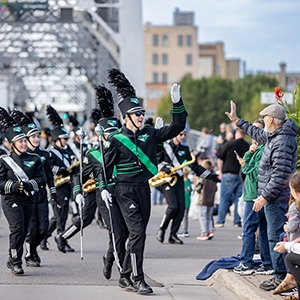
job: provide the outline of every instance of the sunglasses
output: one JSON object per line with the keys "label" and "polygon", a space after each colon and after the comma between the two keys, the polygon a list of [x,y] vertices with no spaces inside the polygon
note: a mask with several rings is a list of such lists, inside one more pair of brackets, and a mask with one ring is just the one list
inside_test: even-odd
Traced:
{"label": "sunglasses", "polygon": [[136,115],[134,116],[140,117],[141,116],[145,116],[145,112],[138,111],[134,113]]}
{"label": "sunglasses", "polygon": [[186,133],[181,133],[178,135],[182,136],[186,136]]}

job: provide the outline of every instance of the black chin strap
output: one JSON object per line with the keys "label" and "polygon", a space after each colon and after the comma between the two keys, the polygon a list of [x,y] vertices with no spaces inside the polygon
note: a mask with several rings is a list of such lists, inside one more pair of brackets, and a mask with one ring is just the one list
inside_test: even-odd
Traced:
{"label": "black chin strap", "polygon": [[12,143],[13,148],[19,153],[16,154],[20,155],[21,153],[21,151],[16,147],[14,143]]}
{"label": "black chin strap", "polygon": [[139,129],[133,121],[130,114],[127,114],[128,117],[135,128]]}
{"label": "black chin strap", "polygon": [[34,150],[36,148],[30,141],[28,137],[27,140],[27,141],[32,147]]}
{"label": "black chin strap", "polygon": [[65,147],[62,145],[61,138],[59,138],[60,146],[62,149]]}

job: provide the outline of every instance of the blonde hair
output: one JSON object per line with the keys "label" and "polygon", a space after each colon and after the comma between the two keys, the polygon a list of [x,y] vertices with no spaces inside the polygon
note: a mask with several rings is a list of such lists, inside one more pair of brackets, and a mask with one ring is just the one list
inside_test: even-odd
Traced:
{"label": "blonde hair", "polygon": [[207,159],[206,159],[202,161],[201,166],[202,166],[208,170],[211,170],[212,168],[212,164],[211,160]]}

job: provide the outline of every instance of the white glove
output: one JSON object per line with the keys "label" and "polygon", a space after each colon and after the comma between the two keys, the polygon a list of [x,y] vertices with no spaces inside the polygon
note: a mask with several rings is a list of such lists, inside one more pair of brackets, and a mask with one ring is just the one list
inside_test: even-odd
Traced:
{"label": "white glove", "polygon": [[78,204],[79,208],[83,207],[85,205],[85,201],[83,195],[81,194],[77,194],[75,198],[75,202]]}
{"label": "white glove", "polygon": [[110,202],[111,204],[112,202],[112,197],[110,193],[106,190],[104,189],[101,193],[102,200],[104,201],[108,209],[109,209]]}
{"label": "white glove", "polygon": [[180,85],[176,83],[174,83],[171,88],[171,93],[170,91],[171,95],[172,101],[174,103],[178,103],[180,100]]}
{"label": "white glove", "polygon": [[157,129],[159,129],[163,127],[164,126],[164,122],[162,118],[161,117],[157,117],[154,128]]}

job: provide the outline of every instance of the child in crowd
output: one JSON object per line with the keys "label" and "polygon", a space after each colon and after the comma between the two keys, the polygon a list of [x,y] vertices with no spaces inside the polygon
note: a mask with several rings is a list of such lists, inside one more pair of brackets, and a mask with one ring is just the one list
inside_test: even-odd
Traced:
{"label": "child in crowd", "polygon": [[187,237],[189,236],[188,229],[188,218],[190,205],[191,201],[192,185],[191,181],[189,180],[188,176],[190,172],[190,168],[186,167],[183,170],[184,185],[185,201],[185,210],[183,219],[181,225],[182,223],[182,227],[183,231],[177,235],[180,237]]}
{"label": "child in crowd", "polygon": [[[199,219],[201,228],[201,235],[196,238],[199,240],[209,240],[214,237],[213,218],[213,214],[215,194],[217,190],[217,184],[210,180],[199,178],[198,185],[197,183],[196,190],[198,194],[199,215]],[[202,161],[201,165],[208,170],[212,170],[212,164],[211,160],[207,159]]]}
{"label": "child in crowd", "polygon": [[[300,237],[300,172],[298,171],[293,174],[290,179],[289,183],[291,191],[288,211],[287,216],[288,220],[284,226],[284,230],[287,234],[288,242],[291,242]],[[296,282],[292,274],[288,272],[284,280],[277,287],[272,294],[278,294],[289,291],[297,287]]]}

